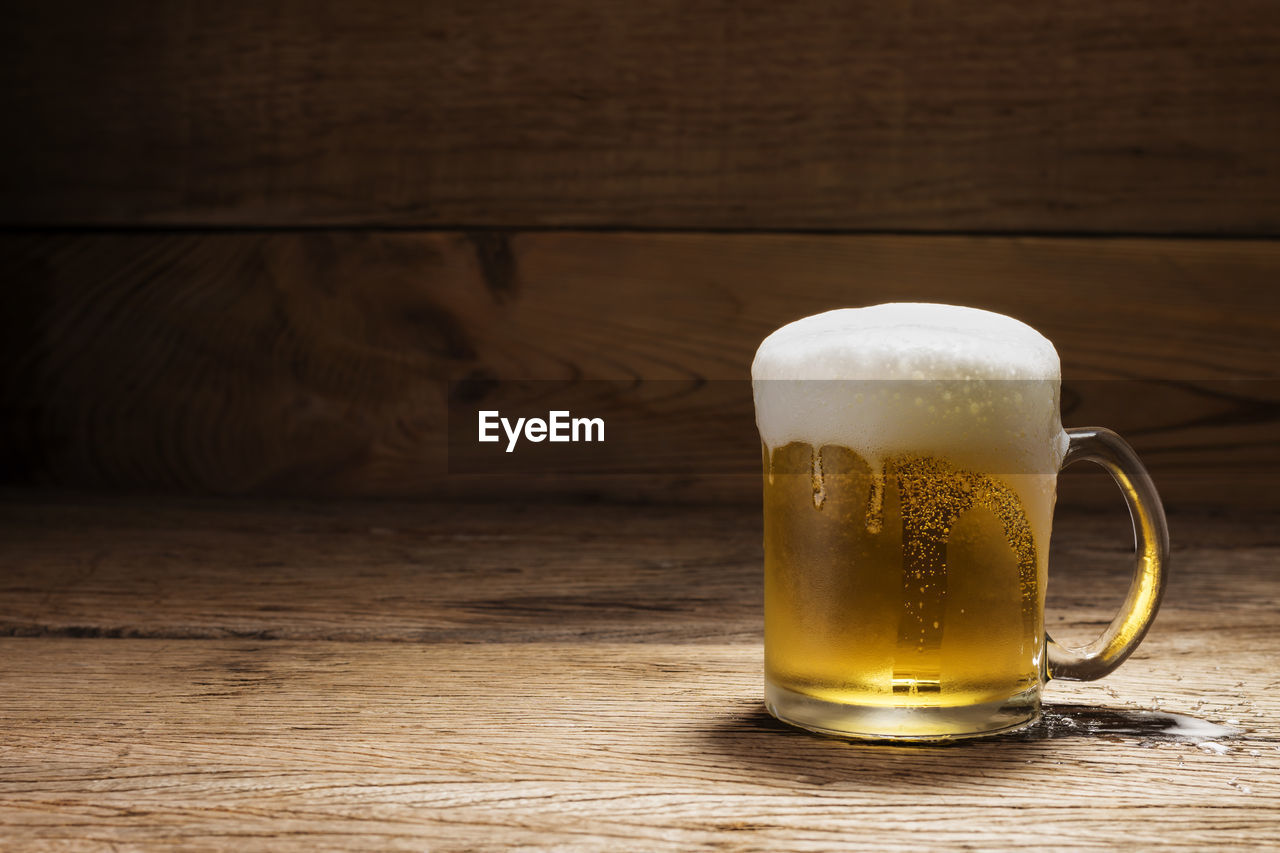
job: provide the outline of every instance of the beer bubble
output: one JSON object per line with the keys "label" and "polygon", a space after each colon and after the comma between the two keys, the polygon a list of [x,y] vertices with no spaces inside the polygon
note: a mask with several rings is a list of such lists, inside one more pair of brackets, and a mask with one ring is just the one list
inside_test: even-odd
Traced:
{"label": "beer bubble", "polygon": [[1016,319],[980,309],[924,303],[893,303],[857,309],[840,309],[808,317],[781,327],[762,342],[751,365],[758,425],[764,444],[775,449],[795,441],[819,447],[829,444],[851,448],[869,461],[926,449],[969,470],[1011,473],[1055,474],[1067,444],[1057,417],[1060,369],[1058,353],[1046,338]]}

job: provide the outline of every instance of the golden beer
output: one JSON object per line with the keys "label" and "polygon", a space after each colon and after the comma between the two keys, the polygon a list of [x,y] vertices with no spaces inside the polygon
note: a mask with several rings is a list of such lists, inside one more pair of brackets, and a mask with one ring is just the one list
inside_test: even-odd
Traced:
{"label": "golden beer", "polygon": [[[820,732],[873,739],[946,739],[990,734],[1026,726],[1038,718],[1042,685],[1050,678],[1101,678],[1125,659],[1145,634],[1160,600],[1169,539],[1158,497],[1141,463],[1120,437],[1099,427],[1064,431],[1059,416],[1060,360],[1051,342],[1025,323],[993,312],[948,305],[901,303],[826,312],[787,324],[763,340],[751,367],[757,422],[764,450],[764,498],[766,707],[779,719]],[[1126,606],[1100,638],[1083,649],[1060,648],[1044,633],[1044,602],[1057,473],[1076,459],[1105,466],[1120,485],[1135,523],[1137,565]]]}
{"label": "golden beer", "polygon": [[814,699],[846,705],[934,708],[1008,702],[1036,690],[1042,677],[1044,561],[1019,494],[997,478],[960,469],[943,459],[900,456],[885,461],[880,472],[849,448],[792,443],[776,449],[765,462],[764,501],[766,671],[772,687]]}

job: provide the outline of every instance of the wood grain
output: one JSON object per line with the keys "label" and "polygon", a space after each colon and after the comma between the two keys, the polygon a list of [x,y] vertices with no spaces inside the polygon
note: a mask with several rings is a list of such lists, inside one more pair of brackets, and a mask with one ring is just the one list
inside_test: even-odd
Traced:
{"label": "wood grain", "polygon": [[[1280,746],[1273,661],[1279,649],[1272,633],[1243,637],[1209,633],[1179,657],[1159,643],[1101,684],[1049,684],[1051,723],[1023,736],[941,748],[858,745],[811,736],[773,723],[761,710],[759,648],[752,645],[581,644],[429,645],[37,638],[0,640],[0,755],[0,826],[8,843],[51,848],[119,844],[135,849],[519,849],[770,850],[962,848],[1001,849],[1033,843],[1039,848],[1270,846],[1280,842]],[[1225,755],[1188,742],[1120,731],[1151,706],[1230,724],[1242,734],[1218,743]]]}
{"label": "wood grain", "polygon": [[[41,500],[16,491],[0,507],[0,541],[4,541],[0,578],[0,634],[39,636],[439,642],[594,642],[757,643],[761,634],[762,570],[761,523],[757,507],[586,504],[341,502],[292,505],[189,500],[162,505],[146,499],[49,497]],[[1269,631],[1276,615],[1275,588],[1280,581],[1274,513],[1238,512],[1219,517],[1174,514],[1169,521],[1174,549],[1168,595],[1152,636],[1200,643],[1203,633],[1228,628],[1245,637]],[[1059,640],[1076,646],[1092,640],[1122,604],[1132,571],[1133,535],[1119,500],[1109,513],[1058,512],[1051,545],[1048,625]]]}
{"label": "wood grain", "polygon": [[0,148],[0,221],[12,224],[361,224],[773,229],[889,229],[1276,234],[1280,218],[1280,11],[1267,0],[1092,0],[1070,4],[881,2],[701,3],[559,0],[537,8],[505,0],[416,3],[391,0],[317,7],[297,0],[233,0],[205,8],[156,0],[113,0],[101,3],[23,3],[12,10],[0,40],[0,109],[10,128]]}
{"label": "wood grain", "polygon": [[[1276,505],[1275,479],[1280,469],[1280,312],[1274,283],[1280,272],[1280,247],[1270,242],[843,236],[308,231],[285,233],[12,234],[0,237],[4,410],[0,459],[10,481],[167,491],[341,496],[539,494],[755,501],[756,442],[747,376],[757,342],[783,322],[833,307],[899,300],[947,301],[1000,310],[1030,322],[1055,341],[1064,360],[1064,422],[1112,426],[1126,434],[1150,466],[1170,505]],[[619,447],[633,467],[628,475],[468,477],[451,470],[446,431],[450,398],[480,400],[517,378],[557,383],[589,398],[605,379],[614,383],[605,403],[632,425]],[[1114,506],[1115,494],[1099,490],[1090,506]]]}
{"label": "wood grain", "polygon": [[[811,736],[773,722],[761,708],[758,518],[745,508],[508,503],[276,502],[45,496],[19,490],[0,501],[0,632],[33,634],[0,638],[0,839],[14,849],[475,850],[628,850],[1003,849],[1028,843],[1050,850],[1232,846],[1266,849],[1280,843],[1280,705],[1276,688],[1278,547],[1273,513],[1174,516],[1172,572],[1165,605],[1141,648],[1118,672],[1097,683],[1049,683],[1045,721],[1023,734],[947,747],[870,746]],[[1133,542],[1123,514],[1059,514],[1051,558],[1050,625],[1060,641],[1088,640],[1120,600]],[[1205,744],[1166,729],[1171,712],[1228,726],[1236,733]]]}

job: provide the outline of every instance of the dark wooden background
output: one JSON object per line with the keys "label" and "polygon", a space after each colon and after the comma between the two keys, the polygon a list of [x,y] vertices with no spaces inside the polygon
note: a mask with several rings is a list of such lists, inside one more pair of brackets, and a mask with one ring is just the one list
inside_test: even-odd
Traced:
{"label": "dark wooden background", "polygon": [[[131,490],[334,496],[541,494],[756,501],[740,477],[474,478],[447,475],[444,436],[448,380],[531,378],[743,379],[758,340],[780,323],[826,308],[912,299],[967,303],[1011,313],[1042,329],[1059,346],[1068,382],[1101,379],[1073,414],[1126,429],[1173,506],[1280,505],[1280,242],[1280,7],[1268,0],[872,3],[468,2],[315,4],[281,0],[200,4],[110,0],[104,3],[17,3],[0,34],[0,198],[4,414],[0,459],[9,483]],[[749,400],[722,415],[743,436],[751,431]],[[1163,391],[1135,407],[1131,382]]]}

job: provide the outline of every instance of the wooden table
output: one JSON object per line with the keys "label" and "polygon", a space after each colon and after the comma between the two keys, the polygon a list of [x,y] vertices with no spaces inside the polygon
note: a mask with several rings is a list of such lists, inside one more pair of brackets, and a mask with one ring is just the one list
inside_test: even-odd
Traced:
{"label": "wooden table", "polygon": [[[1095,684],[1050,683],[1047,722],[1023,735],[946,747],[863,745],[816,737],[777,724],[762,711],[759,518],[753,509],[699,506],[343,504],[293,505],[34,496],[14,491],[4,501],[0,531],[0,836],[6,849],[492,849],[795,850],[1045,846],[1061,848],[1280,844],[1280,758],[1276,530],[1273,517],[1173,515],[1174,571],[1164,609],[1143,647],[1116,675]],[[1123,595],[1130,541],[1120,513],[1058,517],[1048,623],[1060,638],[1078,642],[1097,632]],[[1227,725],[1241,734],[1200,745],[1163,734],[1152,707]]]}

